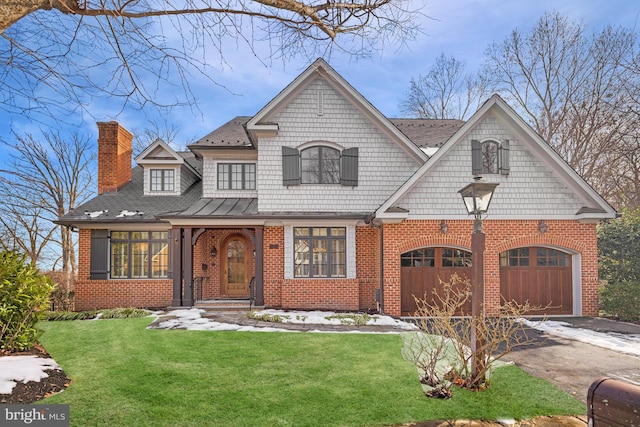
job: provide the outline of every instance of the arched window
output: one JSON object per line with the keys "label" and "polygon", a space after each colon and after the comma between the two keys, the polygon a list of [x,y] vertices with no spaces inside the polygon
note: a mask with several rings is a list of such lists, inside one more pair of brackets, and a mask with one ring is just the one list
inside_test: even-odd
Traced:
{"label": "arched window", "polygon": [[498,143],[494,141],[486,141],[482,143],[482,173],[493,174],[498,174]]}
{"label": "arched window", "polygon": [[492,174],[497,174],[508,175],[510,170],[509,163],[509,141],[507,140],[500,142],[493,140],[480,141],[476,140],[472,140],[472,171],[473,175]]}
{"label": "arched window", "polygon": [[315,146],[300,151],[301,163],[301,183],[306,184],[340,184],[340,152],[336,149],[325,146]]}

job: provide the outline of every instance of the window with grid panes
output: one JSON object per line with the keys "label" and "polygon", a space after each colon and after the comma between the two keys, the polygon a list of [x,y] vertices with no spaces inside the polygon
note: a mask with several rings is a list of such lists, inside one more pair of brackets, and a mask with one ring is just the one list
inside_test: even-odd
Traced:
{"label": "window with grid panes", "polygon": [[164,231],[153,232],[145,231],[112,231],[110,240],[111,272],[111,279],[156,278],[167,278],[169,269],[169,251],[168,232]]}
{"label": "window with grid panes", "polygon": [[175,185],[175,171],[172,169],[152,169],[150,172],[150,192],[170,191],[174,191]]}
{"label": "window with grid panes", "polygon": [[294,227],[294,277],[322,277],[326,278],[335,277],[346,277],[346,228],[342,227]]}
{"label": "window with grid panes", "polygon": [[500,267],[526,267],[530,265],[530,257],[529,248],[518,248],[509,250],[500,254]]}
{"label": "window with grid panes", "polygon": [[223,190],[255,190],[256,186],[256,165],[252,163],[218,163],[218,189]]}

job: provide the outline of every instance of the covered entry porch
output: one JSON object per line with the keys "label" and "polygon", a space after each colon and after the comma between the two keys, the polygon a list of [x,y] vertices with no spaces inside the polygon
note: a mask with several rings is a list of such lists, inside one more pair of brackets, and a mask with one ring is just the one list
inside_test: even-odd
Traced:
{"label": "covered entry porch", "polygon": [[214,306],[231,301],[245,301],[258,306],[264,305],[263,276],[263,226],[241,227],[217,226],[205,227],[173,227],[171,232],[172,248],[173,293],[172,307],[190,307],[207,303]]}
{"label": "covered entry porch", "polygon": [[176,307],[192,307],[199,301],[213,301],[229,299],[243,299],[248,301],[252,298],[256,305],[264,305],[263,276],[263,241],[264,219],[257,218],[257,200],[253,198],[202,198],[185,210],[164,215],[160,218],[171,223],[171,265],[173,286],[171,306]]}

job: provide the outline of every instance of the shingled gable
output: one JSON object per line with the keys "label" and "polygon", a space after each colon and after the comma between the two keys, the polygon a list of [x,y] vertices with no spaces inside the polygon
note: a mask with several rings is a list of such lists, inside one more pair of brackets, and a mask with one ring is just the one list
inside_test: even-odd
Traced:
{"label": "shingled gable", "polygon": [[382,131],[404,151],[420,164],[427,160],[428,156],[389,120],[382,114],[365,98],[356,90],[339,74],[322,59],[320,57],[255,115],[247,123],[246,128],[251,138],[257,139],[258,136],[267,136],[277,134],[279,126],[270,119],[274,113],[285,105],[306,87],[316,78],[324,78],[326,82],[347,99],[361,111]]}
{"label": "shingled gable", "polygon": [[[498,95],[494,94],[481,107],[432,157],[375,212],[375,217],[378,222],[399,222],[409,217],[411,213],[403,211],[400,215],[393,206],[423,179],[432,170],[451,148],[460,142],[471,129],[475,126],[491,111],[497,114],[508,123],[515,132],[524,136],[523,141],[530,141],[529,150],[555,173],[554,174],[584,202],[585,206],[575,214],[575,219],[582,221],[596,221],[615,218],[617,214],[614,208],[605,200],[562,158]],[[497,220],[498,216],[493,214],[493,218]]]}
{"label": "shingled gable", "polygon": [[185,158],[174,150],[165,142],[162,139],[158,138],[134,159],[137,164],[142,166],[159,164],[168,165],[183,165],[189,169],[201,179],[201,173],[188,162],[185,159]]}

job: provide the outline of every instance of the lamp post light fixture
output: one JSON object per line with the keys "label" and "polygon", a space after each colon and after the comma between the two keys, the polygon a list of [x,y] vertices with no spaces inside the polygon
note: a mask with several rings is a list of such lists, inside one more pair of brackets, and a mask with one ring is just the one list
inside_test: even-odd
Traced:
{"label": "lamp post light fixture", "polygon": [[474,231],[471,236],[472,256],[472,310],[471,333],[472,359],[472,381],[477,385],[481,385],[484,381],[483,373],[487,357],[482,338],[478,333],[479,325],[483,323],[485,314],[484,305],[484,264],[485,236],[482,230],[482,215],[487,212],[497,184],[483,181],[481,177],[475,177],[473,182],[459,190],[469,215],[474,215]]}

